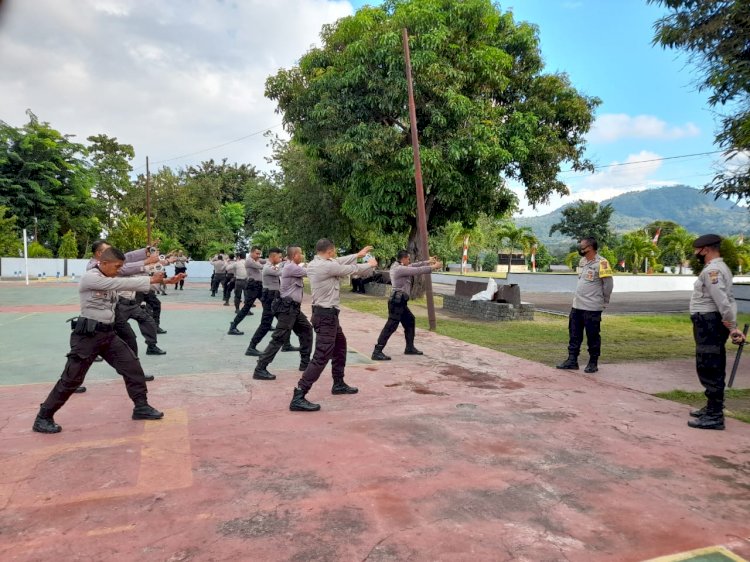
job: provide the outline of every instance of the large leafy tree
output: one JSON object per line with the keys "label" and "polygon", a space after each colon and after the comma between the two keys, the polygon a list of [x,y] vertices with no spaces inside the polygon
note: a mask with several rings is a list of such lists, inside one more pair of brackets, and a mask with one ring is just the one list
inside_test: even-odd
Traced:
{"label": "large leafy tree", "polygon": [[678,226],[664,237],[660,238],[659,242],[662,248],[663,262],[668,262],[670,257],[679,267],[679,274],[683,274],[683,267],[685,262],[693,252],[693,243],[697,237],[696,235],[691,233],[683,227]]}
{"label": "large leafy tree", "polygon": [[578,202],[563,209],[561,220],[550,228],[549,236],[558,231],[564,235],[569,236],[577,241],[585,237],[594,237],[600,246],[606,245],[611,243],[613,236],[609,223],[614,209],[610,203],[602,206],[595,202],[579,200]]}
{"label": "large leafy tree", "polygon": [[[668,14],[656,22],[654,42],[664,47],[686,50],[702,74],[698,89],[711,91],[709,102],[714,107],[725,107],[720,129],[716,136],[717,145],[726,150],[729,159],[750,149],[750,52],[750,42],[747,35],[750,24],[750,3],[746,0],[648,0],[668,8]],[[746,159],[738,168],[719,173],[707,188],[718,196],[735,196],[741,199],[750,199],[750,160]]]}
{"label": "large leafy tree", "polygon": [[505,244],[508,251],[508,274],[511,270],[512,258],[513,251],[517,248],[528,254],[534,245],[539,244],[530,227],[518,227],[512,221],[507,221],[499,227],[497,235],[500,241]]}
{"label": "large leafy tree", "polygon": [[88,147],[89,157],[92,163],[92,171],[95,179],[94,192],[97,202],[101,205],[100,220],[107,232],[114,226],[116,217],[119,213],[119,206],[124,194],[128,191],[131,183],[129,175],[132,171],[131,162],[135,156],[133,145],[119,143],[117,139],[101,134],[86,138],[90,143]]}
{"label": "large leafy tree", "polygon": [[409,30],[429,230],[434,230],[452,220],[471,228],[480,210],[498,217],[515,204],[515,197],[505,184],[507,178],[522,181],[531,204],[546,202],[552,193],[568,194],[568,189],[556,176],[564,162],[576,170],[591,168],[583,156],[584,136],[590,127],[598,100],[579,94],[564,74],[544,74],[536,26],[515,22],[510,12],[504,13],[489,0],[388,0],[379,7],[364,7],[354,15],[322,28],[322,46],[305,53],[298,66],[280,71],[266,81],[266,95],[275,101],[294,140],[319,162],[316,172],[352,221],[390,232],[409,232],[409,249],[418,254],[414,179],[401,32],[404,27]]}
{"label": "large leafy tree", "polygon": [[83,145],[72,142],[70,137],[52,128],[48,123],[42,122],[30,111],[26,111],[30,121],[21,128],[14,128],[4,122],[0,122],[0,204],[9,208],[21,227],[29,228],[39,243],[48,248],[57,247],[59,236],[70,229],[80,232],[95,228],[96,224],[90,220],[94,213],[96,205],[91,196],[93,177],[84,159],[87,151]]}
{"label": "large leafy tree", "polygon": [[659,253],[658,247],[652,241],[645,232],[638,230],[623,235],[621,244],[618,249],[618,253],[626,263],[626,267],[630,268],[633,274],[638,274],[640,267],[644,265],[647,261],[652,266],[656,264],[656,259]]}
{"label": "large leafy tree", "polygon": [[0,205],[0,256],[13,257],[17,257],[22,248],[22,243],[18,228],[16,223],[18,218],[13,215],[7,216],[8,208]]}

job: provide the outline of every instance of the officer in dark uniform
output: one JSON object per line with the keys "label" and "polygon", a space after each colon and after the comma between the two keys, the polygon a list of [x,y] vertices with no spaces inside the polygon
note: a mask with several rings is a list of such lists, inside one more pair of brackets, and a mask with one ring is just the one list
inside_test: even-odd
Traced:
{"label": "officer in dark uniform", "polygon": [[225,282],[223,290],[223,296],[224,306],[229,306],[229,299],[235,287],[235,276],[234,272],[235,260],[235,254],[230,253],[228,257],[229,258],[225,270]]}
{"label": "officer in dark uniform", "polygon": [[249,356],[259,356],[263,353],[256,347],[267,333],[272,330],[272,325],[274,317],[273,306],[273,302],[279,297],[282,255],[282,250],[279,248],[270,248],[268,254],[268,259],[262,270],[262,278],[263,290],[261,295],[262,313],[260,324],[253,335],[245,354]]}
{"label": "officer in dark uniform", "polygon": [[732,289],[732,274],[720,254],[721,238],[715,234],[706,234],[696,239],[693,245],[698,261],[706,264],[695,283],[690,303],[690,312],[696,346],[696,366],[698,377],[705,390],[707,404],[702,408],[689,413],[695,418],[687,423],[692,428],[724,430],[725,426],[723,413],[726,363],[726,339],[731,336],[733,343],[738,344],[746,340],[744,335],[736,326],[737,308]]}
{"label": "officer in dark uniform", "polygon": [[254,305],[254,301],[261,298],[262,292],[262,270],[267,260],[261,258],[261,248],[258,246],[253,246],[245,262],[245,266],[248,278],[244,294],[244,302],[243,306],[236,314],[235,318],[230,324],[228,335],[244,335],[244,332],[237,329],[238,324],[248,315],[253,315],[251,309]]}
{"label": "officer in dark uniform", "polygon": [[[152,284],[159,284],[163,279],[163,275],[159,274],[149,277],[116,278],[118,271],[124,264],[125,255],[114,247],[103,251],[98,265],[84,274],[79,284],[81,315],[72,323],[71,346],[66,365],[60,378],[41,407],[33,425],[33,431],[44,433],[58,433],[62,429],[52,418],[82,383],[95,358],[100,355],[123,377],[128,394],[134,403],[133,419],[153,420],[162,418],[164,414],[148,404],[145,375],[138,359],[130,348],[114,331],[115,309],[119,290],[146,290]],[[173,283],[180,280],[178,276],[167,281]]]}

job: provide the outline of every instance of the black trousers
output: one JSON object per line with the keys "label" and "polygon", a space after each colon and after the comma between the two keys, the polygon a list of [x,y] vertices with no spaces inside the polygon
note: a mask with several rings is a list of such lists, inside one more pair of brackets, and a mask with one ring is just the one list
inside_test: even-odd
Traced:
{"label": "black trousers", "polygon": [[235,327],[248,315],[255,300],[260,298],[262,294],[262,282],[248,279],[244,294],[244,302],[243,306],[236,315],[233,322]]}
{"label": "black trousers", "polygon": [[347,341],[339,323],[338,310],[333,308],[327,309],[313,306],[312,325],[316,335],[315,344],[315,350],[311,361],[307,367],[298,383],[299,388],[307,392],[319,378],[329,361],[332,361],[332,374],[334,381],[342,381],[344,377],[347,351]]}
{"label": "black trousers", "polygon": [[146,304],[147,312],[151,315],[158,329],[160,325],[161,307],[161,303],[154,291],[149,291],[145,293],[136,293],[136,299],[139,303],[144,301]]}
{"label": "black trousers", "polygon": [[386,345],[390,337],[396,330],[399,324],[403,326],[406,342],[406,349],[414,347],[415,329],[415,317],[408,307],[408,298],[395,292],[388,301],[388,319],[379,336],[377,342],[377,346],[382,350]]}
{"label": "black trousers", "polygon": [[723,325],[720,313],[716,312],[691,314],[694,338],[696,345],[696,368],[699,380],[705,390],[705,395],[707,399],[707,409],[713,413],[719,413],[723,410],[726,369],[726,342],[730,331]]}
{"label": "black trousers", "polygon": [[240,303],[245,292],[248,281],[247,279],[235,279],[234,288],[234,305],[236,310],[238,310]]}
{"label": "black trousers", "polygon": [[226,286],[226,273],[215,273],[212,275],[211,286],[211,293],[214,297],[216,293],[220,285],[221,285],[223,291]]}
{"label": "black trousers", "polygon": [[255,348],[270,330],[272,330],[272,325],[274,317],[273,306],[273,302],[279,295],[279,291],[271,291],[264,289],[261,296],[261,301],[263,309],[260,323],[251,339],[250,346]]}
{"label": "black trousers", "polygon": [[85,335],[71,334],[70,339],[71,350],[67,355],[67,361],[60,378],[55,385],[42,406],[52,414],[61,408],[78,387],[82,384],[88,371],[96,357],[100,356],[123,377],[129,397],[137,405],[147,403],[147,389],[144,372],[138,359],[128,345],[113,331]]}
{"label": "black trousers", "polygon": [[289,338],[292,331],[297,335],[300,343],[300,349],[301,365],[307,366],[309,364],[313,338],[313,328],[307,318],[301,310],[301,304],[289,298],[275,300],[277,323],[270,343],[258,360],[257,367],[262,369],[267,367],[274,359],[280,349],[289,342]]}
{"label": "black trousers", "polygon": [[136,356],[138,355],[137,344],[137,340],[133,331],[128,322],[132,319],[138,322],[139,328],[148,346],[157,344],[157,324],[151,315],[139,304],[135,301],[131,301],[119,300],[115,310],[115,319],[114,328],[116,333],[133,351]]}
{"label": "black trousers", "polygon": [[228,301],[235,286],[235,276],[232,274],[226,274],[226,281],[223,287],[223,298],[225,302],[229,302]]}
{"label": "black trousers", "polygon": [[[176,265],[175,270],[175,275],[182,273],[186,273],[188,268],[184,267],[177,267]],[[175,289],[179,288],[177,287],[179,286],[180,288],[184,287],[184,279],[182,279],[176,284],[175,285]]]}
{"label": "black trousers", "polygon": [[569,316],[569,343],[568,350],[569,354],[578,357],[583,340],[584,331],[585,331],[589,355],[593,359],[598,359],[601,353],[601,338],[600,333],[601,319],[602,311],[590,311],[571,308]]}

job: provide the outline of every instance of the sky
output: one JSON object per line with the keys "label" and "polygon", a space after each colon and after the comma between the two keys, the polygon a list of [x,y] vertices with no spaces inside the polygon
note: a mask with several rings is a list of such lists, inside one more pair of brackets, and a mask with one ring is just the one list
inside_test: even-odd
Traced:
{"label": "sky", "polygon": [[[252,164],[267,171],[270,151],[264,132],[284,134],[275,104],[263,97],[265,77],[291,66],[319,39],[320,26],[351,14],[367,2],[359,0],[105,0],[0,0],[0,119],[15,127],[25,124],[27,108],[60,131],[84,143],[87,136],[104,133],[136,148],[135,172],[143,172],[148,155],[152,171],[162,166],[183,167],[212,158]],[[682,157],[716,151],[713,140],[718,118],[707,104],[708,93],[696,91],[698,76],[684,55],[652,46],[653,24],[665,10],[641,0],[514,0],[498,3],[503,11],[511,10],[517,20],[537,24],[546,72],[565,72],[579,92],[602,99],[594,126],[588,136],[587,157],[600,168],[593,174],[560,173],[573,194],[532,210],[525,202],[522,186],[516,186],[524,215],[543,214],[576,199],[601,201],[622,193],[674,184],[703,187],[723,161],[720,154]]]}

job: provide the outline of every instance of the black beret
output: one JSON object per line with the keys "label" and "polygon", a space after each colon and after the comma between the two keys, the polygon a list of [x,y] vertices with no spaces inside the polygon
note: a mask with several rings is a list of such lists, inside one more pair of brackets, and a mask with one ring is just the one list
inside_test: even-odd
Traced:
{"label": "black beret", "polygon": [[699,237],[694,241],[693,246],[695,248],[700,248],[713,245],[720,244],[722,239],[719,235],[713,234],[706,234]]}

